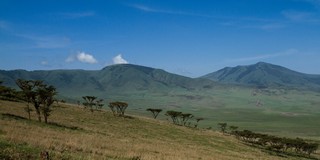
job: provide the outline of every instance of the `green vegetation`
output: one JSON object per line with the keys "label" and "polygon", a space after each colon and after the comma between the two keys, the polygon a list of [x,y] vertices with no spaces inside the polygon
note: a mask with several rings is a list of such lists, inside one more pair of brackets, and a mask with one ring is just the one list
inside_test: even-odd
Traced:
{"label": "green vegetation", "polygon": [[226,133],[227,125],[227,123],[218,123],[220,129],[222,133]]}
{"label": "green vegetation", "polygon": [[302,89],[309,89],[313,90],[320,91],[320,75],[312,75],[301,73],[279,66],[262,62],[253,65],[232,67],[227,67],[212,73],[203,76],[203,78],[209,79],[226,83],[236,83],[255,86],[259,88],[282,87],[280,88],[288,87]]}
{"label": "green vegetation", "polygon": [[280,152],[280,151],[286,153],[294,152],[297,154],[301,155],[305,154],[309,156],[316,151],[317,151],[319,144],[314,142],[310,143],[309,143],[304,140],[300,138],[293,139],[291,138],[287,138],[283,137],[283,138],[278,137],[265,134],[255,133],[251,131],[247,130],[242,130],[244,131],[236,131],[232,133],[239,139],[243,141],[261,146],[262,146],[268,149],[273,150]]}
{"label": "green vegetation", "polygon": [[[156,106],[164,111],[174,110],[205,118],[206,120],[200,123],[198,127],[205,128],[219,129],[216,124],[219,122],[225,122],[229,124],[257,132],[279,135],[289,137],[297,137],[310,138],[316,140],[320,140],[320,130],[319,126],[320,116],[320,93],[315,90],[305,90],[290,88],[285,86],[273,88],[264,86],[252,87],[247,86],[223,84],[204,79],[190,78],[168,73],[162,70],[133,65],[113,65],[98,71],[70,70],[36,71],[29,72],[24,70],[6,71],[0,71],[0,80],[2,80],[4,85],[17,89],[15,82],[15,78],[34,79],[32,80],[41,79],[47,84],[55,86],[59,92],[58,99],[71,103],[76,103],[82,99],[83,94],[92,95],[103,99],[106,104],[116,101],[122,101],[131,105],[126,109],[126,113],[147,116],[151,115],[145,110],[151,106]],[[167,118],[164,114],[159,114],[156,119],[163,120]],[[251,67],[250,72],[260,68]],[[261,65],[260,69],[266,68]],[[109,108],[107,105],[102,108]],[[315,78],[313,82],[317,82]]]}
{"label": "green vegetation", "polygon": [[[54,97],[57,93],[55,87],[46,85],[42,81],[26,80],[17,79],[17,84],[22,91],[21,94],[27,105],[28,118],[30,122],[22,124],[22,126],[29,124],[33,125],[35,124],[31,118],[31,110],[29,107],[29,103],[33,104],[36,110],[36,113],[38,117],[38,121],[41,122],[40,112],[43,114],[46,124],[48,124],[47,128],[58,129],[62,131],[61,129],[75,131],[81,133],[92,133],[93,130],[84,129],[85,127],[72,126],[70,127],[64,124],[54,122],[48,123],[47,119],[51,112],[52,104],[56,101]],[[307,142],[299,138],[295,139],[285,138],[281,138],[264,134],[258,134],[248,130],[238,131],[236,126],[231,126],[231,134],[234,134],[237,138],[249,143],[257,145],[272,151],[282,152],[287,154],[295,151],[296,155],[292,156],[307,157],[303,155],[305,154],[309,157],[318,150],[318,143],[314,142]],[[36,157],[34,153],[25,154],[25,148],[29,147],[16,147],[16,145],[6,141],[0,141],[0,147],[4,148],[4,152],[0,152],[0,156],[4,159],[11,159],[31,157]],[[190,120],[194,118],[193,114],[180,112],[171,110],[168,110],[165,115],[170,117],[175,125],[186,126],[190,129],[191,125]],[[39,155],[41,159],[48,159],[52,156],[61,159],[79,159],[80,157],[74,157],[71,153],[58,154],[54,151],[46,151],[51,147],[42,147],[42,150]],[[128,106],[126,102],[115,101],[109,103],[109,107],[115,117],[125,117],[124,114]],[[83,98],[86,102],[83,103],[87,108],[88,106],[93,114],[93,107],[96,106],[96,110],[101,109],[103,100],[97,100],[97,97],[93,96],[84,96]],[[0,118],[6,123],[13,121],[27,121],[27,119],[19,115],[8,113],[2,113]],[[158,116],[162,109],[152,109],[150,108],[146,110],[153,113],[154,119]],[[227,123],[218,123],[220,129],[223,134],[227,133]],[[197,129],[199,121],[205,120],[203,118],[195,118],[196,122],[193,127]],[[0,133],[5,134],[9,132],[12,133],[12,126],[9,126],[6,131],[1,131]],[[141,156],[134,156],[128,159],[141,159]],[[119,156],[109,155],[104,155],[108,157],[113,157],[118,160]],[[170,135],[176,136],[176,131],[172,129]],[[145,136],[150,139],[150,130],[144,130],[149,133]],[[125,116],[130,117],[129,121],[134,121],[134,118],[130,116]],[[103,123],[98,121],[94,121],[93,124]],[[22,153],[16,156],[13,152]],[[43,133],[48,136],[51,133]],[[200,142],[200,146],[202,146],[204,142]],[[27,139],[28,143],[33,140]],[[102,133],[99,129],[97,133]],[[20,128],[16,126],[13,126],[15,128]],[[9,150],[14,147],[14,150]],[[123,123],[119,125],[126,125]],[[39,126],[42,128],[45,126]],[[106,133],[102,134],[106,136]],[[83,149],[79,150],[83,152]],[[7,110],[11,111],[12,109]]]}
{"label": "green vegetation", "polygon": [[27,144],[21,143],[23,144],[10,143],[5,140],[1,139],[0,140],[0,159],[5,160],[25,159],[39,159],[39,155],[37,154],[41,151],[38,148],[34,147],[32,147]]}
{"label": "green vegetation", "polygon": [[50,114],[51,110],[51,106],[54,102],[54,97],[57,93],[55,87],[54,87],[50,85],[43,84],[43,82],[38,80],[27,80],[17,79],[16,83],[22,91],[23,97],[26,99],[24,99],[27,103],[27,108],[24,110],[28,112],[28,116],[30,120],[30,112],[32,111],[29,107],[29,103],[33,104],[37,114],[39,122],[41,122],[41,113],[42,113],[44,117],[45,123],[48,123],[48,117]]}
{"label": "green vegetation", "polygon": [[0,81],[0,99],[3,100],[15,101],[19,101],[21,98],[21,94],[14,89],[11,88],[6,86],[3,86],[3,81]]}
{"label": "green vegetation", "polygon": [[97,97],[93,96],[84,96],[82,97],[85,101],[86,102],[83,102],[83,106],[84,104],[85,108],[89,108],[92,113],[94,110],[93,106],[94,107],[95,105],[95,110],[99,110],[102,109],[102,108],[104,104],[102,103],[103,101],[103,99],[101,99],[97,100]]}

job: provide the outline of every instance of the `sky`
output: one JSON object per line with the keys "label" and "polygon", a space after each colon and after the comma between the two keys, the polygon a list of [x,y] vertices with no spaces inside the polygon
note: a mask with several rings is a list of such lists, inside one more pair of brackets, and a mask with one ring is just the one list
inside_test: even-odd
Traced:
{"label": "sky", "polygon": [[0,70],[7,70],[19,69],[32,70],[74,69],[99,70],[110,65],[127,63],[163,69],[169,72],[191,77],[198,77],[218,70],[228,66],[247,65],[254,64],[261,61],[283,66],[300,72],[312,74],[320,74],[320,0],[165,0],[100,0],[82,0],[0,0]]}

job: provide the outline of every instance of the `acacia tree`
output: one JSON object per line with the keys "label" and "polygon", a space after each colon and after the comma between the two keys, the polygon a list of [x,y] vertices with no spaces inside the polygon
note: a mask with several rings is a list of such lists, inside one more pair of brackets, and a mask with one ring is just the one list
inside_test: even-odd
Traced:
{"label": "acacia tree", "polygon": [[43,115],[45,120],[45,123],[47,123],[47,119],[51,110],[50,107],[54,102],[54,97],[57,93],[55,87],[46,85],[47,84],[43,84],[43,81],[35,80],[27,80],[17,79],[16,83],[22,91],[22,92],[24,96],[26,102],[27,100],[27,108],[25,109],[28,113],[29,118],[30,120],[30,112],[32,111],[29,106],[29,102],[33,104],[37,114],[39,122],[41,122],[41,111]]}
{"label": "acacia tree", "polygon": [[218,123],[218,124],[220,128],[221,132],[225,133],[226,132],[227,124],[228,123]]}
{"label": "acacia tree", "polygon": [[31,101],[31,95],[30,93],[34,87],[31,83],[25,80],[19,79],[15,81],[18,86],[22,91],[23,95],[23,99],[27,102],[27,106],[24,108],[25,110],[28,114],[29,121],[31,118],[31,113],[32,109],[30,108],[29,104]]}
{"label": "acacia tree", "polygon": [[[181,125],[182,125],[186,126],[187,122],[194,117],[192,114],[187,113],[183,113],[180,115],[182,120],[181,121]],[[190,127],[190,124],[189,125]]]}
{"label": "acacia tree", "polygon": [[124,115],[125,111],[128,106],[128,104],[124,102],[121,102],[117,101],[115,102],[110,102],[108,106],[109,106],[109,107],[113,113],[114,116],[120,116],[124,117]]}
{"label": "acacia tree", "polygon": [[231,134],[234,134],[235,132],[238,128],[238,126],[229,126],[230,131],[231,129]]}
{"label": "acacia tree", "polygon": [[162,110],[163,109],[157,109],[149,108],[147,109],[146,110],[146,111],[150,111],[153,115],[154,119],[156,119],[159,114]]}
{"label": "acacia tree", "polygon": [[179,123],[179,117],[182,113],[183,112],[179,112],[170,110],[171,111],[167,111],[165,115],[171,117],[172,120],[174,124],[178,125]]}
{"label": "acacia tree", "polygon": [[40,106],[42,113],[44,117],[45,123],[47,123],[48,117],[49,116],[50,116],[51,109],[51,105],[55,102],[54,96],[57,94],[56,89],[55,87],[51,86],[44,85],[37,90],[37,91],[40,97],[42,105]]}
{"label": "acacia tree", "polygon": [[27,80],[19,79],[15,81],[17,82],[16,83],[23,93],[26,101],[27,101],[27,108],[25,109],[28,113],[29,118],[30,120],[30,112],[32,111],[29,106],[29,102],[33,104],[37,114],[39,122],[41,122],[41,112],[40,110],[41,100],[37,91],[37,89],[43,86],[43,82],[38,80]]}
{"label": "acacia tree", "polygon": [[104,107],[103,100],[104,99],[100,99],[96,101],[96,110],[98,110],[102,109],[103,105]]}
{"label": "acacia tree", "polygon": [[97,104],[97,102],[95,100],[98,98],[94,96],[83,96],[82,98],[86,101],[82,104],[85,106],[86,109],[88,107],[92,113],[94,111],[93,106],[96,106]]}
{"label": "acacia tree", "polygon": [[259,145],[268,149],[278,151],[287,152],[288,149],[297,153],[295,154],[306,154],[310,156],[311,156],[311,154],[317,151],[319,144],[315,143],[309,143],[306,141],[300,138],[292,139],[293,138],[277,137],[272,135],[257,133],[248,130],[245,130],[241,131],[235,131],[234,133],[238,139],[243,140],[243,141],[257,145]]}
{"label": "acacia tree", "polygon": [[198,118],[196,118],[196,123],[194,127],[197,128],[199,121],[201,121],[205,119],[200,117]]}

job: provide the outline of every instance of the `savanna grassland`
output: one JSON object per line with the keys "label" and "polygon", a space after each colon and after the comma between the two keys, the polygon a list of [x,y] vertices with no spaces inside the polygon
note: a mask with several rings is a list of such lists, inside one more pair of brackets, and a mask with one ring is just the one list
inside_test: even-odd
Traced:
{"label": "savanna grassland", "polygon": [[[0,104],[0,159],[39,159],[39,153],[44,150],[48,151],[51,159],[141,159],[145,160],[162,159],[237,159],[303,159],[303,157],[296,157],[288,155],[277,156],[276,153],[250,146],[229,135],[224,135],[218,132],[210,130],[188,128],[174,125],[168,122],[130,115],[128,118],[118,117],[114,117],[110,111],[96,111],[92,113],[76,105],[64,104],[56,105],[51,113],[48,124],[38,122],[34,112],[32,112],[32,119],[28,121],[27,114],[23,109],[26,105],[25,103],[2,101],[1,99]],[[312,157],[319,157],[319,151]]]}
{"label": "savanna grassland", "polygon": [[[193,91],[174,91],[165,95],[155,95],[135,93],[125,96],[120,97],[132,105],[127,110],[131,113],[147,116],[150,114],[144,110],[149,107],[158,108],[169,110],[181,111],[185,113],[190,113],[197,117],[202,117],[206,119],[199,125],[205,128],[210,127],[218,129],[217,123],[225,122],[229,125],[233,125],[237,126],[241,129],[246,129],[275,135],[293,137],[302,137],[320,141],[320,93],[312,91],[302,90],[269,88],[265,89],[256,89],[248,87],[243,87],[237,86],[233,87],[227,86],[220,86],[209,90]],[[168,118],[162,114],[158,117],[164,120]],[[118,97],[112,97],[109,101],[112,99],[121,99]]]}
{"label": "savanna grassland", "polygon": [[[275,65],[264,63],[258,63],[254,65],[223,69],[220,73],[228,73],[226,78],[220,77],[222,74],[215,76],[226,80],[244,80],[237,83],[222,83],[202,78],[190,78],[170,73],[163,70],[148,67],[129,64],[117,65],[108,66],[100,70],[87,71],[85,70],[62,70],[40,71],[28,71],[24,70],[0,71],[0,78],[3,82],[3,85],[20,90],[16,84],[16,79],[43,80],[46,84],[55,86],[58,93],[56,98],[72,103],[83,103],[82,96],[95,96],[103,100],[104,105],[114,101],[123,101],[129,104],[127,112],[131,114],[150,117],[150,113],[145,111],[148,108],[159,108],[165,111],[172,110],[180,112],[193,114],[196,118],[200,117],[205,119],[199,125],[204,128],[210,127],[217,130],[218,128],[217,123],[228,123],[228,126],[233,125],[237,126],[241,129],[248,129],[253,131],[294,138],[301,137],[320,141],[320,93],[318,80],[319,76],[303,74]],[[160,113],[159,119],[164,120],[169,118]]]}

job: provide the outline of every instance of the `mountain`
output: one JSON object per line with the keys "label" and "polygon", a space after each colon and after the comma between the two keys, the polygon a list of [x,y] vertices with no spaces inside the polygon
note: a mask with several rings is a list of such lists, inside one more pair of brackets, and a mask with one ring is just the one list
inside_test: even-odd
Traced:
{"label": "mountain", "polygon": [[215,81],[227,83],[251,85],[255,86],[266,87],[290,87],[297,88],[316,89],[320,90],[320,75],[314,75],[301,73],[288,69],[284,67],[263,62],[260,62],[255,64],[246,66],[227,67],[212,73],[206,75],[201,77],[202,78],[209,79]]}
{"label": "mountain", "polygon": [[51,70],[47,71],[41,70],[37,71],[15,70],[8,71],[0,70],[0,80],[4,82],[3,84],[12,87],[17,88],[15,81],[17,79],[25,79],[42,80],[46,83],[55,86],[61,94],[66,97],[78,97],[83,94],[104,95],[112,93],[117,94],[137,92],[167,92],[171,90],[191,90],[208,87],[214,84],[212,81],[203,79],[195,79],[182,76],[166,72],[164,70],[129,64],[123,64],[119,65],[114,65],[106,67],[101,70],[85,71],[87,70]]}

